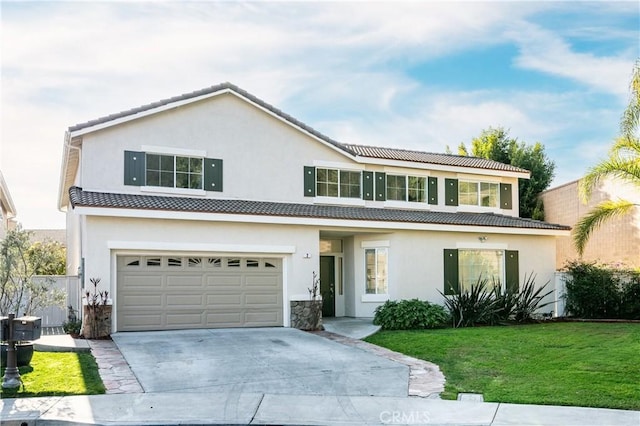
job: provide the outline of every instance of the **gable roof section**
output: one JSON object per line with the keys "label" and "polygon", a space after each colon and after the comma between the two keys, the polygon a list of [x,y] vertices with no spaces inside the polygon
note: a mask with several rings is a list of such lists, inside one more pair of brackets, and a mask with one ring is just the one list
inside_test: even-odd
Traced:
{"label": "gable roof section", "polygon": [[340,143],[309,126],[270,104],[229,82],[225,82],[214,86],[151,103],[69,127],[68,131],[72,133],[81,131],[95,126],[104,125],[122,119],[129,118],[133,119],[136,115],[174,104],[192,100],[194,101],[223,92],[232,92],[266,110],[292,125],[339,149],[349,156],[356,157],[383,159],[462,167],[504,171],[528,174],[528,171],[523,169],[491,160],[479,158],[401,149]]}
{"label": "gable roof section", "polygon": [[69,191],[70,199],[73,207],[109,208],[207,213],[288,217],[387,222],[399,222],[421,224],[477,226],[556,231],[569,231],[570,227],[533,220],[488,213],[457,213],[342,206],[284,203],[238,200],[129,194],[108,193],[85,191],[78,187],[71,187]]}
{"label": "gable roof section", "polygon": [[504,173],[509,173],[520,178],[529,178],[529,171],[490,160],[473,157],[465,157],[392,148],[375,147],[340,143],[309,126],[270,104],[229,82],[225,82],[214,86],[176,96],[78,124],[69,127],[65,136],[58,200],[60,210],[68,205],[67,189],[73,185],[73,180],[77,171],[82,135],[143,117],[226,93],[233,94],[331,147],[357,162],[366,163],[372,159],[383,161],[395,161],[431,164],[439,166],[466,169],[487,170]]}

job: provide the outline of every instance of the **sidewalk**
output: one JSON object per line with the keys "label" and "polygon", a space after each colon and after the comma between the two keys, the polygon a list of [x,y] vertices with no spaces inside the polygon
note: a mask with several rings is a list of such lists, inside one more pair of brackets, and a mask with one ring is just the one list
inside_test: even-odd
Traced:
{"label": "sidewalk", "polygon": [[211,425],[219,424],[236,425],[272,424],[295,425],[483,425],[497,426],[514,425],[581,426],[631,426],[640,424],[640,412],[576,407],[541,406],[435,400],[413,397],[368,397],[253,394],[140,393],[91,396],[9,399],[0,401],[0,411],[3,425],[63,425],[67,424],[118,425],[155,425],[188,424]]}

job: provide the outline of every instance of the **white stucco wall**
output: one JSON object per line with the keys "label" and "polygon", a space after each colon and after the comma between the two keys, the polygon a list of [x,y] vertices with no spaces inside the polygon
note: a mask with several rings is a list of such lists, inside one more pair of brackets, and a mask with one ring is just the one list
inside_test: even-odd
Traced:
{"label": "white stucco wall", "polygon": [[[443,291],[444,273],[443,249],[465,248],[515,250],[519,251],[519,265],[520,283],[524,283],[525,275],[533,273],[537,274],[536,285],[541,286],[550,281],[547,289],[553,289],[555,257],[555,236],[524,236],[486,233],[481,231],[477,233],[417,231],[398,231],[386,235],[382,234],[356,235],[354,239],[353,255],[354,259],[354,284],[355,316],[364,317],[373,316],[374,309],[383,302],[366,301],[365,291],[365,266],[363,242],[383,241],[388,242],[389,300],[418,298],[436,303],[443,304],[443,297],[438,291]],[[478,236],[487,236],[486,243],[480,243]]]}
{"label": "white stucco wall", "polygon": [[247,256],[258,255],[283,259],[284,269],[283,287],[285,291],[283,303],[286,307],[285,325],[288,321],[288,307],[289,301],[309,298],[307,290],[311,283],[313,271],[319,271],[318,243],[319,237],[318,230],[312,227],[273,225],[222,223],[196,221],[137,219],[103,217],[88,217],[86,223],[86,232],[91,235],[82,248],[85,261],[86,279],[97,277],[101,278],[99,291],[108,290],[113,300],[117,300],[117,279],[115,257],[118,255],[140,253],[196,255],[210,253]]}
{"label": "white stucco wall", "polygon": [[[438,178],[439,205],[433,207],[427,204],[391,201],[384,202],[356,200],[356,204],[376,207],[433,209],[443,211],[483,211],[518,216],[518,178],[502,176],[501,172],[472,170],[468,172],[434,170],[430,165],[415,163],[406,167],[402,165],[359,164],[335,148],[330,147],[277,118],[233,95],[225,94],[84,135],[83,140],[80,170],[81,175],[75,182],[85,190],[113,192],[158,194],[139,187],[124,185],[124,150],[153,152],[153,146],[180,154],[182,150],[189,150],[207,157],[223,159],[224,192],[206,192],[205,197],[309,203],[320,202],[353,204],[353,199],[339,199],[321,200],[303,196],[303,166],[311,166],[372,171],[407,175],[434,176]],[[512,184],[512,210],[464,206],[453,207],[445,205],[445,178],[450,178]],[[164,192],[179,196],[182,191],[172,189]]]}

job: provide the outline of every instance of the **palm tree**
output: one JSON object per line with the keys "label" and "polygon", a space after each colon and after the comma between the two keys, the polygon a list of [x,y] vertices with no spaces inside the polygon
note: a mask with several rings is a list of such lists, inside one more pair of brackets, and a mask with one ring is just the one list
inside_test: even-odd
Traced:
{"label": "palm tree", "polygon": [[[590,169],[580,184],[580,191],[583,201],[587,202],[590,198],[593,191],[604,178],[614,177],[636,185],[640,190],[640,139],[638,135],[640,128],[640,59],[635,62],[630,86],[631,94],[629,103],[621,118],[620,129],[621,133],[611,149],[608,158]],[[597,205],[578,222],[574,228],[573,233],[574,244],[579,254],[582,255],[591,234],[596,229],[604,222],[612,217],[627,214],[639,205],[626,200],[619,199],[605,201]]]}

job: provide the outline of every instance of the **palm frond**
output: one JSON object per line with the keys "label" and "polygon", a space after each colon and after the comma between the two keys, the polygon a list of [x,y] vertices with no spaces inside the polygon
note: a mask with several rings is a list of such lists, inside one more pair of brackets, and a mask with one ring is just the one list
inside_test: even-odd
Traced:
{"label": "palm frond", "polygon": [[630,98],[629,103],[622,116],[620,126],[621,134],[628,137],[633,138],[640,127],[640,59],[635,62],[630,83]]}
{"label": "palm frond", "polygon": [[603,179],[607,177],[614,177],[632,183],[640,183],[640,155],[635,158],[624,158],[617,156],[613,156],[591,168],[585,176],[580,182],[579,190],[581,199],[585,202],[589,200],[594,190]]}
{"label": "palm frond", "polygon": [[574,244],[579,254],[582,255],[586,245],[592,233],[603,224],[607,220],[615,216],[626,214],[636,205],[626,200],[618,200],[616,201],[608,200],[599,204],[587,214],[581,218],[572,231],[573,235]]}

